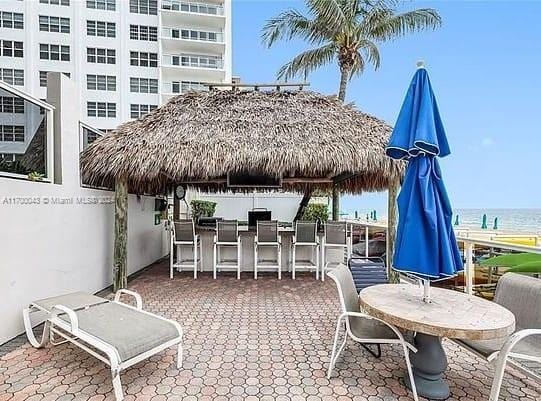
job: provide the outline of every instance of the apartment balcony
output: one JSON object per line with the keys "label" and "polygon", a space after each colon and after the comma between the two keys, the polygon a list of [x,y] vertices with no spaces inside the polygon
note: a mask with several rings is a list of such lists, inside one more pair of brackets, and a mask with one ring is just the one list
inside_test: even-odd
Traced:
{"label": "apartment balcony", "polygon": [[163,54],[161,63],[163,78],[165,82],[178,80],[178,75],[181,70],[183,78],[188,78],[199,81],[212,81],[221,82],[225,75],[225,71],[223,67],[223,61],[221,57],[193,54],[186,54]]}
{"label": "apartment balcony", "polygon": [[225,50],[224,34],[222,30],[213,30],[205,28],[177,28],[163,27],[161,33],[162,45],[164,52],[168,52],[181,50],[189,52],[201,52],[222,54]]}
{"label": "apartment balcony", "polygon": [[209,3],[199,2],[192,2],[181,0],[162,0],[162,10],[174,12],[191,13],[208,15],[217,16],[224,16],[224,9],[222,5]]}
{"label": "apartment balcony", "polygon": [[215,3],[210,3],[194,2],[175,0],[163,0],[161,8],[162,24],[176,26],[180,24],[186,25],[193,24],[200,26],[219,28],[223,28],[225,24],[225,17],[224,8],[221,4]]}
{"label": "apartment balcony", "polygon": [[203,91],[208,90],[208,86],[200,82],[186,81],[170,81],[162,83],[162,88],[161,95],[167,97],[174,96],[188,92],[193,91]]}

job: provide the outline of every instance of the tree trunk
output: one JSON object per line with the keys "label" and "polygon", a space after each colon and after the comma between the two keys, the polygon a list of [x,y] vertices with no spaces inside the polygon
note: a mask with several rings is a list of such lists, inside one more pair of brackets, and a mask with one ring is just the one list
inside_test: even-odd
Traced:
{"label": "tree trunk", "polygon": [[114,251],[113,282],[113,291],[115,292],[120,289],[127,287],[127,239],[128,207],[128,191],[126,179],[121,178],[117,178],[115,182],[115,228]]}
{"label": "tree trunk", "polygon": [[[343,102],[345,101],[347,86],[350,74],[350,69],[345,66],[340,66],[340,82],[338,94],[338,98]],[[337,221],[340,217],[340,194],[339,189],[334,185],[332,191],[332,220]]]}
{"label": "tree trunk", "polygon": [[392,283],[399,283],[399,273],[392,269],[392,265],[395,247],[397,219],[397,200],[399,185],[397,181],[390,184],[388,191],[388,223],[386,243],[386,259],[389,281]]}
{"label": "tree trunk", "polygon": [[351,69],[348,67],[344,66],[340,66],[340,83],[339,87],[338,96],[339,99],[344,102],[345,101],[347,86],[348,81],[350,77],[350,73]]}
{"label": "tree trunk", "polygon": [[306,208],[308,205],[311,198],[312,193],[312,189],[306,189],[302,199],[299,205],[297,212],[295,216],[294,221],[295,222],[302,219]]}

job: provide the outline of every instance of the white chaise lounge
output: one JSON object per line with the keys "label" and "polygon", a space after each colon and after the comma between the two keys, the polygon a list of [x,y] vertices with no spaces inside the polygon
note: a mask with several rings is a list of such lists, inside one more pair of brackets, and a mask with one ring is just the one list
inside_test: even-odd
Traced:
{"label": "white chaise lounge", "polygon": [[[182,367],[182,327],[176,322],[142,310],[142,300],[139,294],[126,290],[118,290],[113,301],[82,292],[78,292],[40,300],[31,303],[23,312],[24,325],[29,342],[35,347],[39,348],[44,346],[49,342],[55,346],[69,341],[109,365],[111,369],[113,386],[116,399],[120,401],[123,397],[120,375],[121,371],[169,347],[177,345],[177,368]],[[31,320],[31,313],[44,312],[46,317],[42,336],[40,342],[35,337]],[[132,296],[136,303],[135,307],[122,302],[120,298],[123,294]]]}

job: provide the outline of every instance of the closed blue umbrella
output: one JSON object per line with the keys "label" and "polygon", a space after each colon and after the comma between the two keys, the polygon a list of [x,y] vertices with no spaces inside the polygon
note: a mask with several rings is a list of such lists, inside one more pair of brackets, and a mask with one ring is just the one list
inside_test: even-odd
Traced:
{"label": "closed blue umbrella", "polygon": [[424,301],[429,301],[429,285],[430,281],[454,276],[464,268],[452,226],[452,208],[443,181],[441,172],[437,158],[449,155],[450,149],[426,69],[421,65],[415,74],[411,83],[389,142],[386,152],[391,158],[408,160],[408,165],[398,200],[399,217],[393,266],[396,270],[413,274],[423,279],[425,291]]}

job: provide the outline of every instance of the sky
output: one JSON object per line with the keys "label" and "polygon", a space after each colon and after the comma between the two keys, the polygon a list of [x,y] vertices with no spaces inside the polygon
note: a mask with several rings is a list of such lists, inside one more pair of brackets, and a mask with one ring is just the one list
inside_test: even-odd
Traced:
{"label": "sky", "polygon": [[[441,161],[445,183],[454,208],[541,208],[541,136],[539,120],[541,116],[541,25],[538,21],[541,10],[541,1],[454,1],[407,1],[403,9],[430,7],[438,9],[444,23],[439,30],[413,34],[380,45],[381,65],[377,71],[368,68],[364,74],[353,79],[349,85],[347,99],[363,111],[374,115],[394,125],[404,97],[415,70],[416,60],[424,60],[430,76],[453,154]],[[301,41],[281,42],[268,49],[261,44],[261,29],[266,20],[289,8],[305,9],[301,0],[233,0],[233,74],[239,76],[246,83],[274,82],[278,68],[310,45]],[[387,196],[381,193],[343,197],[341,209],[347,211],[372,209],[385,210]],[[332,65],[309,75],[310,89],[327,94],[336,94],[338,85],[338,68]]]}

